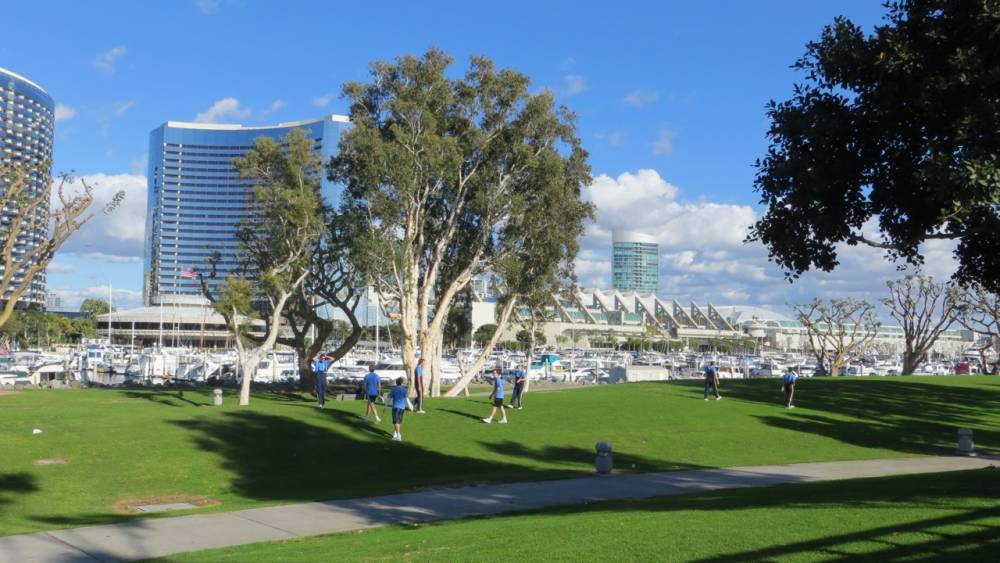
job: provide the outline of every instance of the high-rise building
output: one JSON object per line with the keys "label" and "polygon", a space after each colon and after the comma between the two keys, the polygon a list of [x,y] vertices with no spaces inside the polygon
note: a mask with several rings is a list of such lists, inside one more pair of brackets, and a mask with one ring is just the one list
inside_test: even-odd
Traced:
{"label": "high-rise building", "polygon": [[[24,77],[0,67],[0,164],[25,165],[29,174],[26,196],[30,197],[39,194],[50,180],[55,108],[53,100],[41,86]],[[48,200],[34,210],[39,219],[35,228],[23,231],[17,238],[14,250],[16,254],[21,254],[44,241],[48,233]],[[28,289],[20,297],[19,304],[39,307],[44,306],[46,297],[46,277],[44,272],[39,272],[34,277]],[[13,213],[24,213],[16,208],[0,209],[0,224],[6,224]],[[18,272],[12,280],[16,285],[22,278],[23,272]],[[5,301],[9,297],[9,293],[0,296],[0,301]],[[0,192],[5,188],[0,179]],[[4,267],[0,262],[0,276]]]}
{"label": "high-rise building", "polygon": [[[185,273],[190,269],[205,270],[207,259],[215,252],[222,254],[217,277],[213,283],[219,283],[239,266],[237,233],[239,224],[252,210],[253,181],[239,177],[233,160],[245,155],[259,137],[281,138],[294,128],[304,129],[325,163],[336,153],[341,132],[348,126],[348,117],[336,115],[329,115],[316,119],[265,126],[174,122],[170,121],[151,132],[150,139],[144,271],[144,301],[146,305],[168,304],[187,305],[204,303],[199,282]],[[338,194],[324,174],[321,188],[328,201],[334,201]]]}
{"label": "high-rise building", "polygon": [[659,279],[659,254],[658,245],[653,237],[643,234],[634,232],[615,230],[613,234],[613,288],[618,291],[631,291],[654,294],[658,293]]}

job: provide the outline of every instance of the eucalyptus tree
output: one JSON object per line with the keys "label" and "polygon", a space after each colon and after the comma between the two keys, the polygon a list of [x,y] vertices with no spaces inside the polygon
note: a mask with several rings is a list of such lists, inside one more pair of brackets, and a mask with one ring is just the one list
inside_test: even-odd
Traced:
{"label": "eucalyptus tree", "polygon": [[[486,57],[473,57],[464,76],[455,79],[446,74],[453,60],[440,50],[430,50],[421,57],[403,56],[392,62],[372,62],[370,83],[348,82],[342,90],[349,103],[353,127],[342,136],[339,153],[329,164],[330,178],[344,185],[342,213],[362,219],[352,233],[350,259],[388,307],[399,315],[403,363],[412,374],[418,348],[430,374],[429,394],[440,394],[439,362],[444,324],[457,296],[476,275],[499,273],[505,263],[524,253],[532,221],[551,197],[571,198],[582,212],[563,217],[559,226],[569,232],[579,232],[591,208],[580,200],[581,187],[590,181],[590,171],[569,110],[556,105],[551,92],[529,93],[530,79],[517,71],[498,68]],[[562,238],[559,228],[549,234]]]}
{"label": "eucalyptus tree", "polygon": [[[960,325],[977,336],[976,350],[980,357],[982,369],[985,373],[995,374],[1000,372],[1000,294],[990,291],[979,285],[974,284],[961,294],[956,309],[956,318]],[[987,354],[992,348],[993,354],[993,362],[991,366]]]}
{"label": "eucalyptus tree", "polygon": [[[312,271],[312,255],[325,227],[320,185],[322,159],[312,151],[313,143],[302,130],[296,129],[289,132],[280,143],[268,137],[259,137],[245,156],[234,161],[240,176],[255,180],[250,216],[241,223],[239,234],[242,270],[232,273],[213,291],[207,282],[217,275],[218,254],[209,260],[209,274],[199,272],[203,294],[225,321],[236,342],[241,378],[240,405],[249,405],[250,386],[260,362],[278,341],[282,327],[282,316],[293,297],[298,294]],[[261,311],[266,311],[262,336],[254,327],[254,322],[262,318]]]}

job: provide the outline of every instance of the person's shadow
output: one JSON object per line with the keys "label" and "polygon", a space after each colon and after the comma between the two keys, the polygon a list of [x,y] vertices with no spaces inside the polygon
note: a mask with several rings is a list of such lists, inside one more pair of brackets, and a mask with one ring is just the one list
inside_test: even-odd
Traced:
{"label": "person's shadow", "polygon": [[482,417],[472,414],[465,412],[449,409],[440,408],[435,410],[448,413],[478,421],[482,421]]}

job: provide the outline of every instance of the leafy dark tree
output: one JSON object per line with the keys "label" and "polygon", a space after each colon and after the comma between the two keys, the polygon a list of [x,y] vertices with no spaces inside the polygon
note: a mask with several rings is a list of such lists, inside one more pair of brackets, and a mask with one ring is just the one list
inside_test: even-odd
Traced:
{"label": "leafy dark tree", "polygon": [[485,324],[477,328],[473,335],[473,340],[477,345],[482,346],[492,338],[497,329],[497,324]]}
{"label": "leafy dark tree", "polygon": [[[767,211],[752,229],[748,240],[763,242],[774,260],[793,278],[813,268],[829,271],[838,265],[838,244],[864,244],[885,249],[890,257],[918,265],[922,262],[921,243],[934,239],[956,240],[957,280],[963,283],[976,282],[994,292],[1000,290],[1000,40],[1000,8],[995,1],[914,0],[888,3],[886,21],[870,35],[842,16],[824,29],[819,40],[808,44],[806,54],[792,66],[806,75],[790,100],[768,105],[770,149],[757,164],[755,186]],[[869,236],[873,223],[878,225],[878,236]]]}
{"label": "leafy dark tree", "polygon": [[79,311],[81,314],[87,317],[94,318],[99,315],[107,314],[112,310],[109,304],[106,300],[91,298],[86,298],[81,304]]}

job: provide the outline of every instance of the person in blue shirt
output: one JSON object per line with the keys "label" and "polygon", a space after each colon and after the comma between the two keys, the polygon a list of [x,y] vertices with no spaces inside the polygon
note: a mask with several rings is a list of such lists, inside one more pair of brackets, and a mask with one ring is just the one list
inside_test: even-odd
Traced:
{"label": "person in blue shirt", "polygon": [[790,409],[794,408],[793,400],[796,381],[798,377],[796,373],[794,372],[792,367],[788,367],[783,379],[782,389],[786,395],[786,408]]}
{"label": "person in blue shirt", "polygon": [[716,367],[715,362],[710,362],[709,366],[705,369],[704,378],[705,376],[704,395],[703,394],[704,400],[708,401],[709,389],[713,392],[716,400],[720,400],[722,398],[718,390],[719,386],[718,368]]}
{"label": "person in blue shirt", "polygon": [[424,383],[423,379],[424,367],[424,359],[420,358],[414,372],[414,386],[416,394],[416,403],[415,405],[417,413],[424,414],[425,412],[423,408],[424,404]]}
{"label": "person in blue shirt", "polygon": [[389,396],[392,407],[392,421],[394,429],[393,441],[402,441],[401,432],[401,428],[404,412],[408,409],[413,411],[413,407],[408,398],[408,389],[403,384],[404,378],[400,377],[395,380],[395,386],[389,391]]}
{"label": "person in blue shirt", "polygon": [[322,409],[325,408],[325,395],[327,387],[327,372],[332,362],[331,358],[322,354],[318,354],[312,361],[312,370],[315,376],[315,390],[318,402],[318,407]]}
{"label": "person in blue shirt", "polygon": [[524,365],[519,365],[514,373],[514,387],[510,404],[510,408],[520,410],[523,408],[522,403],[522,396],[527,379]]}
{"label": "person in blue shirt", "polygon": [[379,398],[381,393],[381,379],[375,372],[375,365],[369,366],[369,373],[366,374],[363,381],[363,386],[366,397],[366,411],[363,417],[367,421],[369,414],[373,415],[376,422],[380,422],[381,420],[378,414],[375,404]]}
{"label": "person in blue shirt", "polygon": [[502,376],[498,370],[494,370],[493,375],[493,391],[490,396],[493,400],[493,404],[491,412],[489,416],[483,419],[485,423],[490,424],[499,407],[502,418],[499,422],[501,424],[507,424],[507,419],[505,410],[503,405],[503,401],[505,396],[504,383]]}

